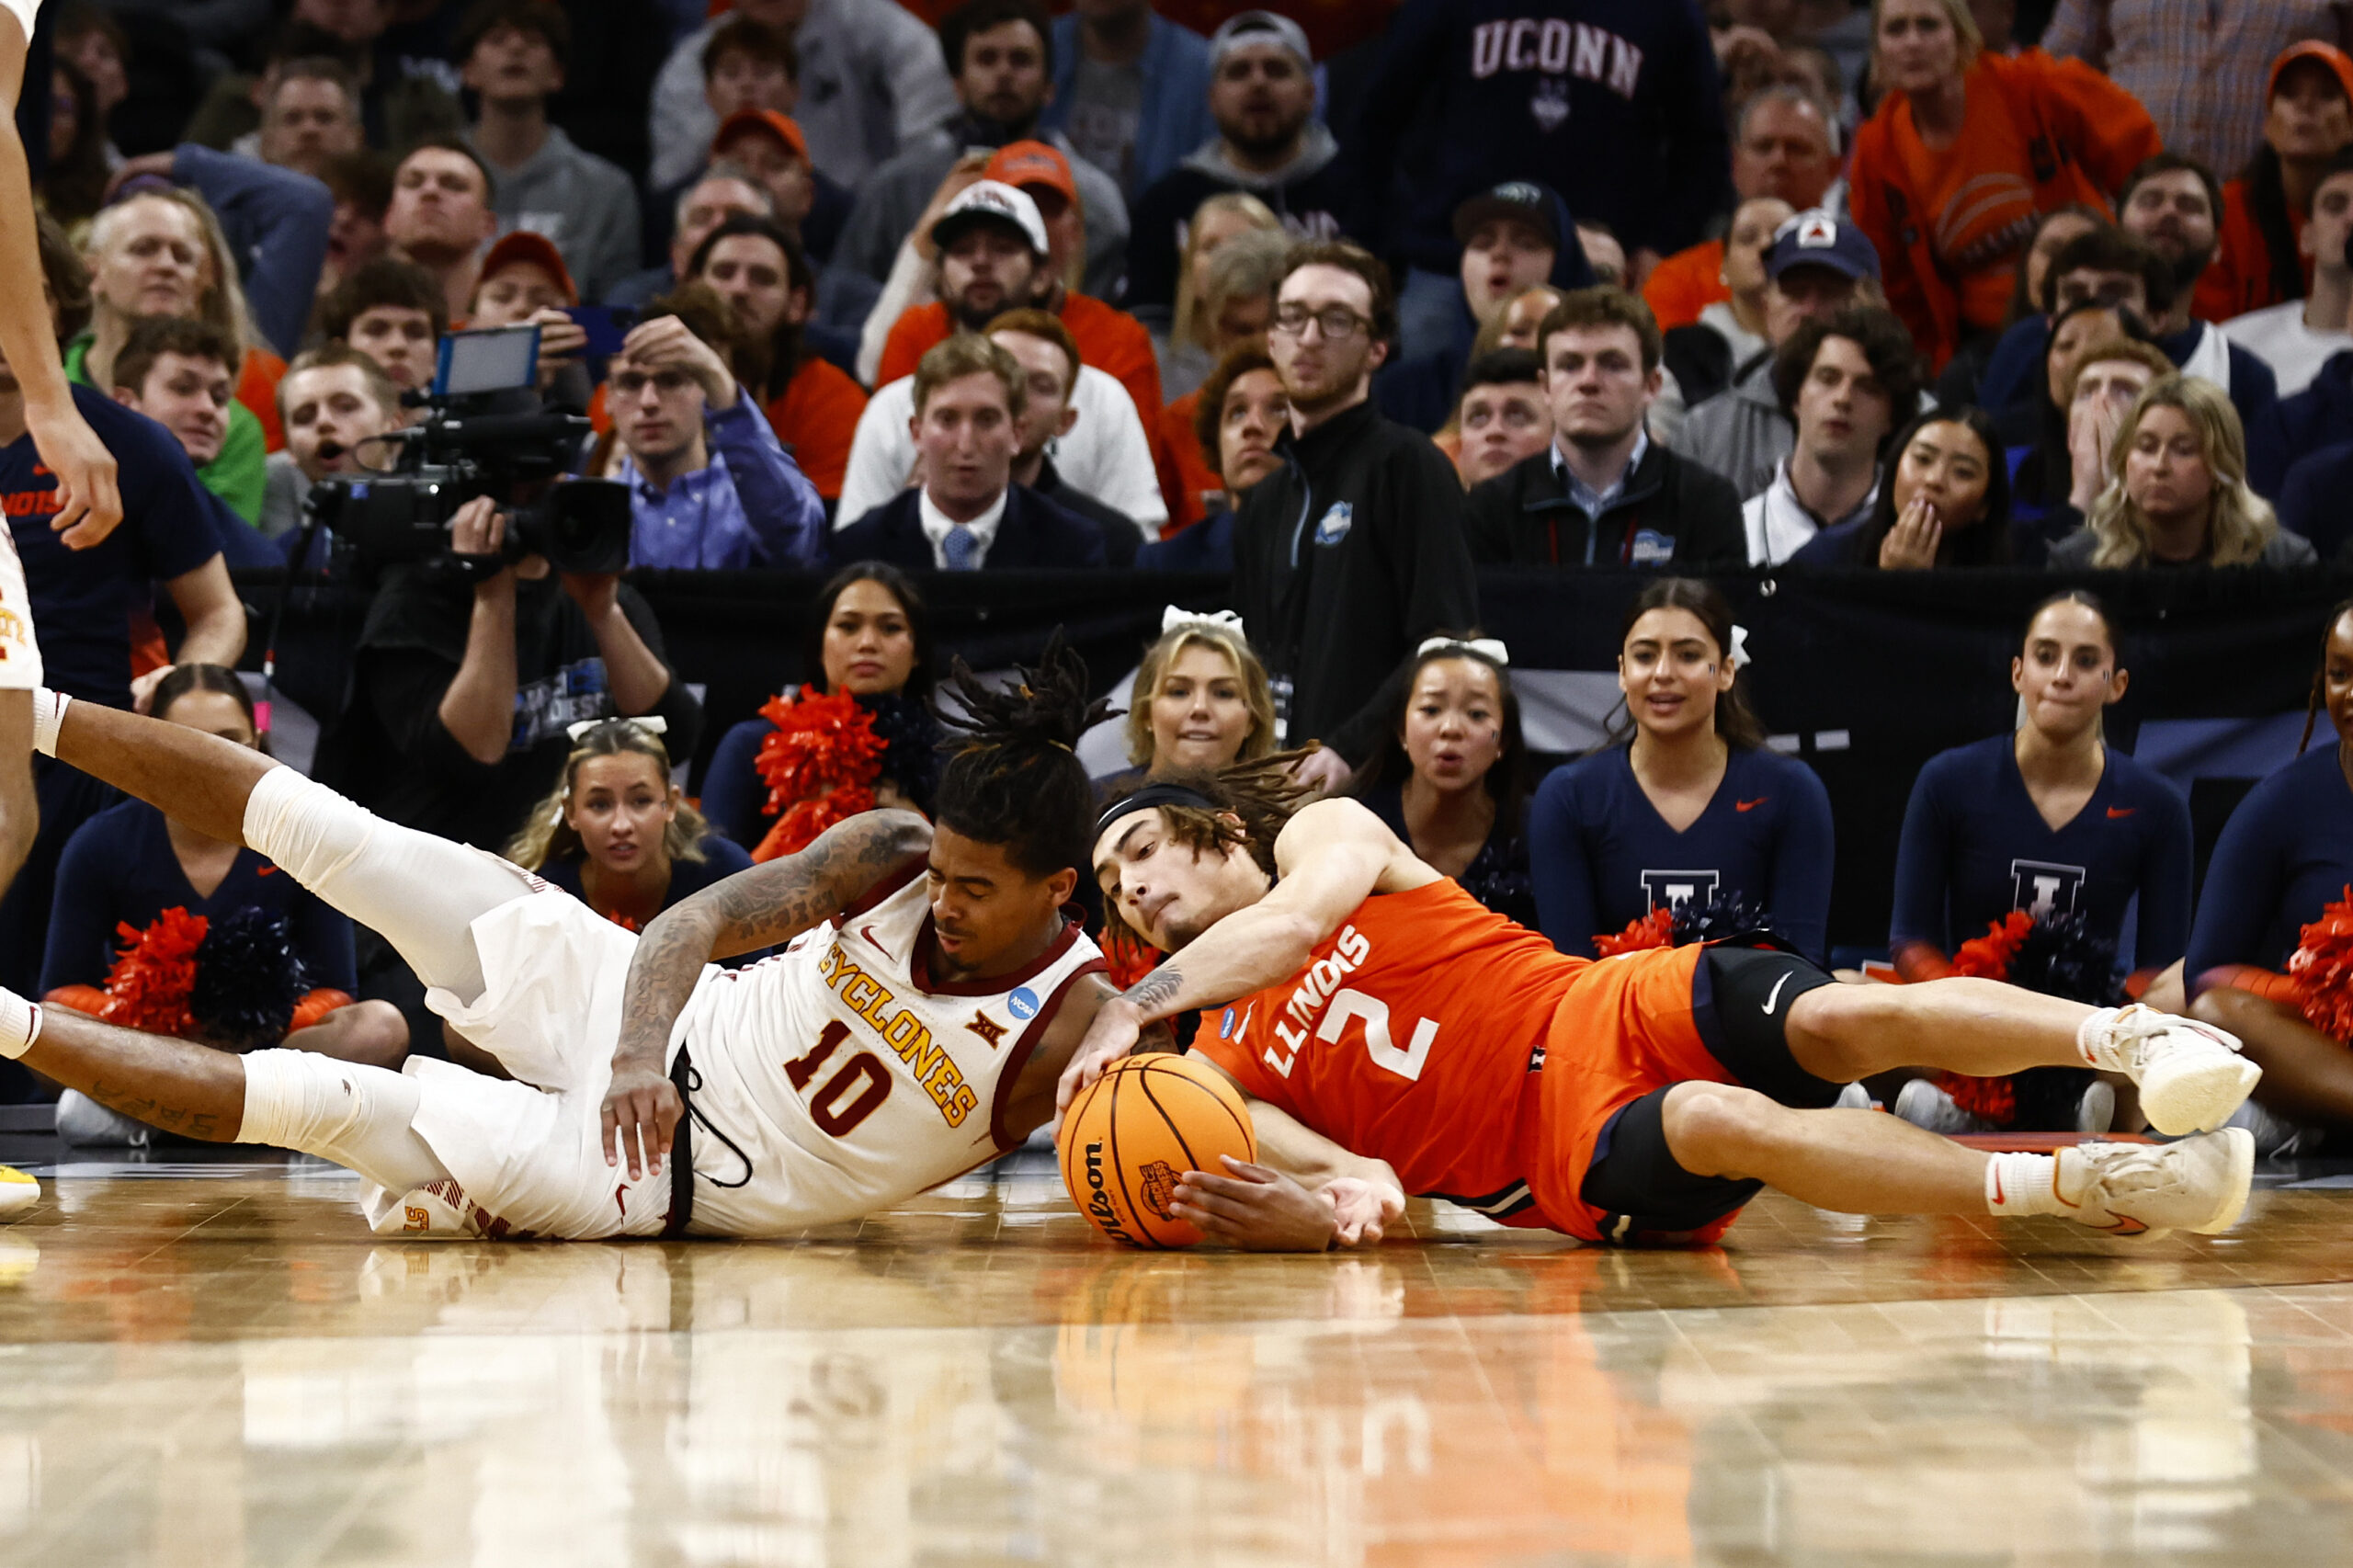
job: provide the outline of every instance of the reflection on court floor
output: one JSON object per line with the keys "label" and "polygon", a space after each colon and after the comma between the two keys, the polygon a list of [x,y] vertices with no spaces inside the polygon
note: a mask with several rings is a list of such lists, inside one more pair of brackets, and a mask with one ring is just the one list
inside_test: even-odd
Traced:
{"label": "reflection on court floor", "polygon": [[1421,1564],[2342,1560],[2353,1504],[2353,1199],[2339,1190],[2267,1191],[2236,1235],[2130,1248],[2067,1226],[1859,1222],[1768,1199],[1714,1252],[1630,1256],[1417,1210],[1414,1236],[1364,1256],[1121,1254],[1096,1241],[1045,1170],[966,1180],[875,1220],[783,1244],[384,1244],[358,1225],[348,1179],[316,1164],[263,1164],[140,1179],[69,1170],[28,1220],[0,1231],[0,1533],[9,1562],[161,1565],[908,1564]]}

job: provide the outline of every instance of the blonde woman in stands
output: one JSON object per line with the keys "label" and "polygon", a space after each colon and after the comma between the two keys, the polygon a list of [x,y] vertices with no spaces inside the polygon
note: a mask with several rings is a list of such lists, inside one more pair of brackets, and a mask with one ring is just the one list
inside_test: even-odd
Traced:
{"label": "blonde woman in stands", "polygon": [[2247,484],[2245,437],[2236,412],[2223,390],[2200,378],[2173,375],[2149,384],[2127,412],[2109,455],[2109,485],[2092,505],[2083,528],[2052,546],[2048,563],[2055,569],[2251,564],[2284,566],[2313,564],[2317,557],[2309,540],[2280,529],[2271,506]]}

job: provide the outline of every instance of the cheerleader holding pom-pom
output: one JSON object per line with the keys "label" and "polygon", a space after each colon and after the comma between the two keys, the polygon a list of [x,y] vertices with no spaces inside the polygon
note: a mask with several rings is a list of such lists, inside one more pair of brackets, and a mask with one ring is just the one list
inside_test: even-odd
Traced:
{"label": "cheerleader holding pom-pom", "polygon": [[[2193,845],[2188,805],[2165,779],[2104,741],[2101,717],[2129,687],[2114,630],[2098,600],[2078,589],[2052,597],[2031,613],[2010,670],[2022,720],[2012,732],[1939,754],[1920,771],[1907,806],[1897,857],[1890,948],[1898,973],[1908,982],[1955,974],[1992,978],[2101,1007],[2122,1003],[2128,984],[2116,967],[2136,897],[2138,921],[2131,932],[2138,993],[2180,959],[2189,934]],[[1937,1132],[2109,1131],[2115,1091],[2086,1069],[2048,1068],[1994,1081],[1938,1073],[1905,1084],[1893,1102],[1897,1115]]]}
{"label": "cheerleader holding pom-pom", "polygon": [[921,596],[906,574],[884,562],[863,562],[845,567],[820,591],[819,615],[806,655],[809,682],[786,688],[761,708],[760,716],[733,726],[721,740],[702,778],[701,809],[713,827],[763,861],[803,846],[832,824],[881,805],[930,812],[940,734],[932,708],[933,673],[928,615]]}
{"label": "cheerleader holding pom-pom", "polygon": [[[2187,960],[2193,1016],[2236,1033],[2265,1074],[2258,1093],[2239,1117],[2265,1154],[2311,1153],[2353,1131],[2353,599],[2332,611],[2312,688],[2304,741],[2297,759],[2256,785],[2227,823],[2210,863]],[[2313,749],[2310,744],[2324,710],[2337,737],[2335,747]]]}
{"label": "cheerleader holding pom-pom", "polygon": [[[236,1052],[278,1044],[370,1065],[396,1067],[407,1052],[408,1028],[389,1002],[355,1002],[354,932],[351,924],[251,848],[199,834],[142,802],[130,800],[101,812],[71,835],[60,860],[42,966],[43,1001],[129,1027],[180,1036]],[[151,706],[155,716],[265,751],[256,708],[237,674],[216,665],[177,665],[157,685]],[[59,1102],[59,1130],[70,1142],[147,1143],[152,1129],[67,1090]]]}

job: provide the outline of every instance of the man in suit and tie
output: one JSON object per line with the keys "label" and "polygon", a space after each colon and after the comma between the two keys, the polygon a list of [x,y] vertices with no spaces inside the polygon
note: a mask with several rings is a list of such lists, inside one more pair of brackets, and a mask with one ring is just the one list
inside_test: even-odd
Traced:
{"label": "man in suit and tie", "polygon": [[879,559],[910,571],[1103,567],[1108,555],[1101,525],[1066,510],[1011,479],[1027,401],[1023,367],[1003,347],[974,334],[960,333],[926,352],[914,377],[915,411],[910,426],[917,451],[920,482],[830,536],[829,553],[835,562]]}

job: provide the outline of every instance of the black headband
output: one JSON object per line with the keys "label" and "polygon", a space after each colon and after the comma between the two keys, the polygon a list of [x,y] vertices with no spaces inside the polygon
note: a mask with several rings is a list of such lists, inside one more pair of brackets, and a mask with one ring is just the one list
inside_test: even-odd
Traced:
{"label": "black headband", "polygon": [[1170,805],[1190,807],[1216,812],[1226,809],[1199,791],[1185,785],[1163,782],[1147,784],[1107,808],[1099,816],[1097,830],[1098,835],[1117,820],[1138,812]]}

